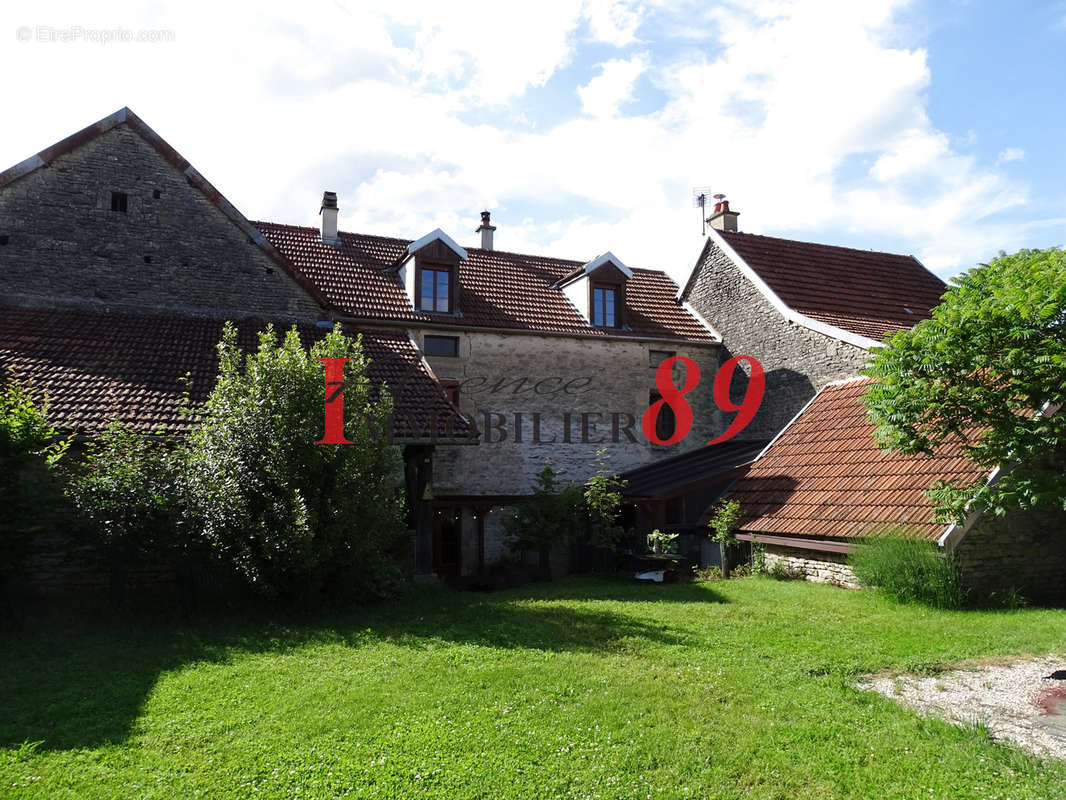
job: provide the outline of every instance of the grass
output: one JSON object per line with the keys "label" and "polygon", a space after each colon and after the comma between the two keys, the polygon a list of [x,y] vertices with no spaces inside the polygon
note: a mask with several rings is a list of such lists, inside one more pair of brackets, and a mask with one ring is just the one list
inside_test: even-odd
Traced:
{"label": "grass", "polygon": [[45,798],[622,797],[659,798],[1066,798],[1066,764],[1043,761],[991,741],[984,731],[920,717],[885,698],[851,688],[856,674],[881,670],[933,672],[954,661],[1019,653],[1066,653],[1066,611],[944,611],[893,603],[873,593],[757,578],[707,584],[650,586],[577,579],[484,596],[423,588],[397,604],[337,617],[281,623],[246,619],[180,628],[127,620],[76,626],[54,622],[0,644],[0,798]]}

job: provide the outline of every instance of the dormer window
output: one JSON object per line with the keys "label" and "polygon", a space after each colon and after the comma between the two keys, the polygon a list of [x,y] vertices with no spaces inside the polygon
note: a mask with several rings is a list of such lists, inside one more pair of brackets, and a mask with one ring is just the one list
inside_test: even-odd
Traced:
{"label": "dormer window", "polygon": [[423,311],[446,313],[452,312],[451,270],[443,265],[434,265],[430,266],[419,266],[418,271],[418,285],[419,309]]}
{"label": "dormer window", "polygon": [[626,328],[626,286],[634,273],[615,256],[609,252],[571,271],[555,284],[566,296],[589,325],[602,328],[621,329]]}
{"label": "dormer window", "polygon": [[403,285],[414,309],[424,313],[460,315],[460,288],[459,283],[460,263],[468,258],[467,252],[438,228],[426,236],[408,245],[406,257],[396,267],[397,276]]}
{"label": "dormer window", "polygon": [[617,312],[620,308],[618,301],[619,287],[612,285],[592,284],[592,315],[591,322],[594,326],[611,328],[618,327],[617,321],[618,317]]}

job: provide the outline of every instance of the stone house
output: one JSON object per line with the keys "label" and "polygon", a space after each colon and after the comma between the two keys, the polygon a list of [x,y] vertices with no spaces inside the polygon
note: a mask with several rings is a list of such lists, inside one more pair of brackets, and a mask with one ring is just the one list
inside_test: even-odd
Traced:
{"label": "stone house", "polygon": [[[188,162],[130,110],[122,109],[0,174],[0,304],[6,308],[0,331],[0,370],[25,374],[51,395],[57,421],[90,435],[114,416],[146,428],[161,424],[179,429],[180,375],[192,371],[195,397],[205,397],[213,381],[213,349],[224,319],[237,322],[244,342],[267,321],[282,329],[295,324],[310,339],[340,321],[348,332],[362,334],[377,375],[388,381],[398,405],[394,440],[403,451],[417,571],[470,576],[504,555],[502,517],[527,493],[546,458],[570,481],[583,482],[595,468],[597,451],[606,448],[611,469],[620,470],[700,446],[721,431],[721,416],[711,401],[710,379],[687,396],[695,415],[691,432],[669,447],[649,442],[640,420],[655,396],[654,368],[667,356],[687,355],[710,377],[718,362],[719,340],[710,326],[678,300],[678,287],[662,272],[631,267],[610,252],[589,260],[562,260],[495,250],[488,211],[477,231],[480,247],[465,248],[439,229],[415,241],[341,232],[337,197],[324,193],[320,229],[248,220]],[[657,422],[658,439],[671,439],[676,421],[664,413]]]}
{"label": "stone house", "polygon": [[[306,342],[325,334],[337,319],[322,293],[293,267],[230,203],[172,148],[128,109],[123,109],[0,174],[0,378],[15,373],[49,396],[50,414],[57,424],[90,437],[116,418],[145,431],[161,425],[178,433],[190,423],[180,412],[185,374],[191,375],[190,399],[200,403],[213,387],[217,366],[216,348],[225,319],[237,324],[240,343],[250,349],[267,323],[282,331],[296,324]],[[403,325],[344,324],[347,334],[362,335],[373,378],[389,383],[399,412],[392,435],[405,460],[411,526],[428,528],[431,512],[419,489],[426,449],[446,441],[471,442],[469,423],[460,417],[432,432],[431,423],[454,416],[455,409]],[[59,553],[39,576],[41,582],[100,582],[101,573],[82,569]]]}
{"label": "stone house", "polygon": [[766,374],[765,399],[754,421],[741,434],[748,439],[770,438],[779,432],[824,384],[860,373],[870,353],[889,333],[910,327],[928,316],[947,286],[913,257],[738,232],[738,212],[731,211],[727,200],[720,200],[710,218],[706,244],[680,296],[682,301],[712,323],[723,339],[722,359],[742,354],[758,358]]}

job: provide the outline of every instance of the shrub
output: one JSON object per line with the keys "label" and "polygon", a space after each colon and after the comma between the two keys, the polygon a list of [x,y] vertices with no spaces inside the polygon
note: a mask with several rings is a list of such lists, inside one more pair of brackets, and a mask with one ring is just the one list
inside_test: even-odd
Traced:
{"label": "shrub", "polygon": [[583,498],[581,486],[559,486],[559,475],[547,461],[538,474],[533,494],[521,503],[513,516],[504,520],[504,527],[509,537],[512,549],[520,551],[531,550],[539,554],[540,570],[543,578],[550,578],[550,550],[552,546],[565,540],[583,527]]}
{"label": "shrub", "polygon": [[94,441],[88,445],[85,460],[74,470],[66,491],[92,534],[92,545],[102,553],[111,570],[112,602],[119,606],[125,598],[125,570],[143,559],[164,557],[176,542],[175,531],[180,498],[180,455],[169,446],[163,429],[151,435],[140,434],[119,422],[114,422]]}
{"label": "shrub", "polygon": [[[397,452],[380,433],[390,424],[391,400],[382,387],[371,387],[360,341],[345,337],[338,327],[306,351],[294,329],[279,342],[271,327],[260,334],[257,352],[246,356],[237,345],[235,328],[227,324],[219,348],[220,374],[204,408],[202,424],[190,435],[187,474],[191,515],[206,542],[251,586],[266,595],[307,604],[389,596],[399,590],[405,572],[400,560],[408,543],[402,508],[401,471]],[[314,444],[321,437],[325,391],[322,364],[315,358],[347,358],[344,396],[345,434],[353,444]]]}
{"label": "shrub", "polygon": [[940,608],[958,608],[963,605],[964,595],[957,570],[950,558],[941,554],[934,543],[890,533],[864,541],[848,559],[859,582],[866,586],[874,587],[902,602],[916,602]]}
{"label": "shrub", "polygon": [[647,535],[647,542],[650,551],[657,554],[677,554],[678,550],[678,542],[679,534],[675,533],[664,533],[656,528],[653,532]]}
{"label": "shrub", "polygon": [[595,474],[586,481],[583,491],[583,497],[587,514],[591,523],[589,531],[589,542],[592,546],[600,548],[614,548],[625,534],[623,528],[617,524],[620,512],[622,493],[625,483],[609,470],[607,449],[602,449],[597,452],[597,469]]}
{"label": "shrub", "polygon": [[32,389],[11,378],[0,389],[0,530],[0,588],[7,577],[18,569],[29,548],[32,537],[48,523],[44,513],[58,492],[49,474],[69,448],[70,441],[47,421],[47,402],[38,402]]}
{"label": "shrub", "polygon": [[695,580],[699,582],[718,580],[722,579],[722,569],[717,565],[714,565],[697,569],[695,573]]}

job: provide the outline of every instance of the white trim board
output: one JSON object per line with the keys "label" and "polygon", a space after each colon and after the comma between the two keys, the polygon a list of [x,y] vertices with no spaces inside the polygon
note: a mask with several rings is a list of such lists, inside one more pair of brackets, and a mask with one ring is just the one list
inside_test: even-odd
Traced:
{"label": "white trim board", "polygon": [[441,241],[454,252],[463,260],[468,260],[468,254],[466,250],[459,245],[450,237],[439,228],[437,228],[428,234],[415,241],[410,243],[407,248],[407,254],[413,255],[426,246],[434,241]]}

